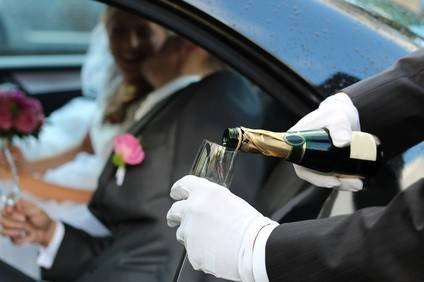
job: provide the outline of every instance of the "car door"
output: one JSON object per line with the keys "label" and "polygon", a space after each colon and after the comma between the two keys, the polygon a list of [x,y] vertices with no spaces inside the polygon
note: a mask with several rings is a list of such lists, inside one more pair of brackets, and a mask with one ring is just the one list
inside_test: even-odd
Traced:
{"label": "car door", "polygon": [[[125,7],[162,24],[198,43],[219,57],[253,82],[260,88],[265,97],[271,98],[271,103],[276,106],[275,110],[269,109],[269,119],[275,121],[267,128],[282,131],[288,128],[286,117],[280,118],[279,113],[287,112],[293,115],[291,123],[314,109],[323,98],[359,80],[377,73],[388,67],[399,58],[418,48],[416,43],[382,21],[377,21],[353,5],[339,1],[250,1],[236,0],[232,1],[220,0],[209,1],[189,0],[184,1],[120,0],[105,0],[104,2]],[[264,194],[263,209],[272,206],[276,210],[282,203],[274,200],[280,198],[264,188]],[[317,214],[316,209],[307,218]],[[282,190],[274,187],[276,193]],[[293,216],[298,220],[304,217]],[[326,197],[317,196],[321,200]]]}

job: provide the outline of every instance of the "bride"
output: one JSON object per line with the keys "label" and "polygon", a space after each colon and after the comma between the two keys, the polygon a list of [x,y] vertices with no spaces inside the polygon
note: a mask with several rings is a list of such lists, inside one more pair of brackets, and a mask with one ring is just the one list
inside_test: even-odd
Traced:
{"label": "bride", "polygon": [[[160,49],[168,37],[168,31],[158,25],[126,12],[113,8],[107,8],[103,21],[93,30],[91,43],[82,72],[82,86],[84,94],[88,96],[96,96],[96,99],[76,98],[51,114],[43,128],[38,139],[13,140],[15,145],[13,152],[20,175],[20,184],[24,196],[36,201],[48,214],[94,235],[105,235],[109,232],[88,210],[86,205],[97,186],[97,180],[112,150],[114,137],[128,128],[133,121],[136,107],[142,103],[146,94],[155,89],[147,81],[141,69],[142,63]],[[38,249],[31,246],[20,248],[12,245],[2,237],[0,243],[0,253],[4,260],[16,266],[28,274],[35,277],[39,275],[35,260]],[[6,164],[0,156],[0,169],[7,169]]]}
{"label": "bride", "polygon": [[[105,25],[110,42],[110,49],[117,66],[117,70],[121,75],[112,94],[97,97],[102,110],[95,112],[89,119],[91,123],[87,134],[80,139],[78,152],[72,160],[57,168],[51,169],[47,164],[53,163],[49,158],[42,160],[27,161],[22,152],[16,150],[15,154],[19,161],[22,173],[21,177],[23,190],[37,196],[61,201],[68,200],[84,203],[88,201],[92,192],[86,191],[88,197],[84,196],[80,197],[82,186],[88,179],[80,176],[94,167],[96,171],[95,181],[111,153],[114,137],[118,134],[125,131],[131,123],[136,123],[156,105],[163,100],[187,86],[200,80],[205,76],[224,67],[222,63],[204,50],[188,41],[176,36],[169,38],[168,33],[158,26],[123,12],[109,9],[106,15],[106,19],[115,18],[119,23],[107,21]],[[100,225],[87,209],[86,205],[80,204],[69,207],[54,201],[44,202],[40,205],[53,217],[98,236],[107,234],[108,230],[99,228]],[[144,40],[150,42],[142,44],[140,39],[125,31],[136,25],[139,34],[149,36]],[[141,45],[143,54],[150,49],[145,58],[140,58],[137,52],[129,52],[132,48]],[[18,264],[6,259],[2,260],[22,270],[22,255]],[[66,159],[68,151],[53,157],[59,160]],[[74,108],[74,116],[79,117],[83,114],[80,108]],[[79,185],[73,190],[68,187],[71,182]],[[42,173],[43,179],[36,178],[35,173]],[[99,89],[96,85],[89,85],[91,90]],[[99,163],[96,167],[87,158]],[[51,179],[61,183],[61,185],[51,183]],[[79,193],[64,195],[64,191]],[[79,170],[70,171],[71,166]],[[108,79],[109,85],[115,80]],[[137,63],[131,64],[131,62],[137,59]],[[115,45],[114,39],[116,35],[117,41]],[[40,139],[40,147],[44,139]],[[76,128],[79,124],[72,123]],[[148,28],[148,32],[142,31]]]}
{"label": "bride", "polygon": [[[39,140],[16,140],[14,154],[20,174],[20,183],[22,190],[40,198],[45,198],[62,202],[66,201],[85,203],[89,201],[94,190],[97,186],[97,180],[112,150],[114,137],[126,130],[133,120],[134,108],[153,88],[146,80],[141,70],[141,63],[158,51],[168,37],[168,32],[160,26],[136,16],[114,8],[107,8],[103,22],[93,32],[93,41],[86,65],[82,74],[83,79],[90,80],[89,73],[99,82],[88,90],[93,94],[93,90],[98,92],[96,102],[79,97],[52,114],[42,131]],[[62,213],[76,213],[71,209],[55,208],[54,204],[46,202],[47,211],[56,217],[63,217],[65,221],[69,218]],[[98,67],[89,72],[90,65],[96,64],[96,59],[97,55]],[[106,69],[102,68],[101,62],[108,62]],[[81,222],[81,218],[72,216],[76,219]],[[102,39],[107,34],[108,40]]]}

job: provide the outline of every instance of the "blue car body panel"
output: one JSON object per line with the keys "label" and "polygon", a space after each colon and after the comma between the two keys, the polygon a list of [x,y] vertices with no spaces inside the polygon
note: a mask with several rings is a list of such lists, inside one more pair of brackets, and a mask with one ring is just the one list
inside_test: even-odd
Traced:
{"label": "blue car body panel", "polygon": [[365,17],[361,19],[348,14],[347,11],[330,1],[306,0],[264,0],[258,1],[236,0],[185,0],[185,1],[227,25],[263,48],[315,86],[319,86],[336,74],[341,73],[360,79],[368,77],[385,69],[399,58],[414,50],[416,47],[398,32],[384,27],[382,23],[369,21]]}

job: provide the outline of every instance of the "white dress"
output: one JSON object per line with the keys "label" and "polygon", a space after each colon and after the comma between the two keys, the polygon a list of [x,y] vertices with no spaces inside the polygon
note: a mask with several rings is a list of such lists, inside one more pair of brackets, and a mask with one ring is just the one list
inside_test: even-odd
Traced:
{"label": "white dress", "polygon": [[[88,133],[95,154],[81,152],[71,161],[46,172],[43,178],[47,182],[71,188],[80,188],[92,191],[97,188],[97,180],[112,149],[113,138],[124,129],[122,125],[110,125],[103,123],[103,113],[109,96],[114,93],[122,83],[122,78],[117,69],[109,50],[105,26],[100,22],[93,31],[90,46],[81,73],[81,81],[84,97],[75,98],[51,114],[43,127],[38,139],[33,138],[15,141],[27,159],[32,160],[47,158],[61,153],[81,144]],[[86,205],[40,200],[27,195],[50,215],[71,225],[84,230],[93,235],[105,235],[109,233],[99,221],[88,212]]]}
{"label": "white dress", "polygon": [[[108,50],[106,33],[103,25],[99,24],[93,31],[92,40],[82,71],[82,83],[83,95],[91,98],[83,97],[74,99],[50,115],[41,132],[38,140],[34,138],[28,138],[24,140],[14,140],[15,144],[20,147],[27,159],[34,160],[52,156],[72,148],[81,143],[87,134],[103,134],[93,138],[93,144],[96,154],[79,153],[74,160],[47,172],[44,176],[44,180],[69,187],[75,187],[93,190],[97,187],[97,179],[103,168],[106,154],[110,149],[111,140],[119,131],[119,127],[108,126],[107,130],[102,131],[101,117],[105,103],[105,98],[119,86],[122,80],[117,73],[112,57]],[[23,195],[34,201],[51,216],[90,233],[99,236],[110,233],[88,210],[86,205],[70,203],[58,203],[54,201],[44,201],[27,195]],[[13,245],[9,239],[0,236],[0,259],[35,279],[40,279],[40,269],[36,263],[39,247],[34,245],[20,246]]]}
{"label": "white dress", "polygon": [[[86,96],[96,97],[96,99],[78,98],[74,99],[50,115],[38,139],[16,140],[15,144],[19,146],[27,159],[34,160],[49,157],[72,148],[81,143],[85,137],[89,134],[94,154],[80,153],[71,161],[59,167],[50,170],[43,176],[46,181],[71,188],[73,187],[93,190],[97,189],[97,181],[112,150],[114,137],[118,134],[125,131],[134,122],[140,119],[152,109],[159,102],[192,83],[199,81],[201,77],[196,75],[180,77],[168,83],[159,89],[147,95],[145,99],[131,109],[126,121],[119,125],[112,125],[103,123],[103,113],[109,96],[116,91],[122,83],[122,78],[118,73],[108,49],[104,27],[100,24],[93,32],[93,42],[88,53],[87,59],[82,71],[82,88]],[[97,236],[106,236],[110,232],[88,210],[87,205],[41,200],[29,195],[24,195],[42,208],[52,217]],[[0,238],[0,259],[20,270],[32,277],[39,279],[40,275],[39,268],[36,263],[39,247],[34,245],[19,247],[12,245],[8,239]]]}
{"label": "white dress", "polygon": [[[88,129],[91,139],[95,155],[91,155],[84,153],[79,154],[73,161],[48,172],[45,177],[46,180],[68,186],[72,183],[79,187],[86,183],[88,179],[94,183],[97,179],[102,170],[105,163],[112,150],[113,139],[116,134],[124,131],[134,122],[138,121],[152,109],[156,104],[189,85],[200,80],[200,76],[193,75],[178,78],[168,83],[159,89],[152,92],[142,101],[130,111],[134,113],[125,123],[120,126],[116,126],[106,125],[102,123],[102,111],[94,111],[90,117],[92,121],[92,126]],[[67,203],[58,203],[54,201],[42,201],[32,198],[31,200],[35,201],[53,217],[95,235],[99,236],[108,234],[109,232],[89,211],[86,205]],[[17,247],[2,238],[0,241],[0,258],[11,265],[33,277],[38,279],[40,275],[38,266],[36,265],[38,246]],[[86,174],[89,168],[90,173]],[[92,166],[88,168],[88,163]]]}

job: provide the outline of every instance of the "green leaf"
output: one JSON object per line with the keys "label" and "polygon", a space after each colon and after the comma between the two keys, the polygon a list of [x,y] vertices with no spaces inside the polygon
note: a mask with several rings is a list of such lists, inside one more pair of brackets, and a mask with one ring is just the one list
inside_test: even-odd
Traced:
{"label": "green leaf", "polygon": [[16,115],[19,111],[19,109],[16,103],[13,103],[11,106],[10,110],[12,114],[12,115]]}
{"label": "green leaf", "polygon": [[112,162],[115,166],[120,167],[125,165],[124,159],[123,158],[120,154],[114,153],[112,157]]}

